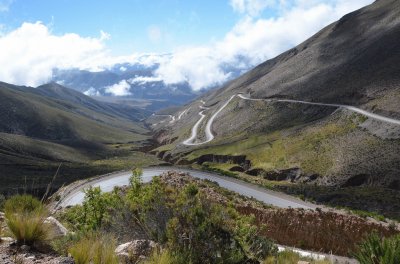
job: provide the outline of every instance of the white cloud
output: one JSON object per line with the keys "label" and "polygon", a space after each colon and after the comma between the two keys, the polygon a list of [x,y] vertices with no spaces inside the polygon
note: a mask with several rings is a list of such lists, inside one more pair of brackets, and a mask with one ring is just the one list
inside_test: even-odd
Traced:
{"label": "white cloud", "polygon": [[0,37],[0,48],[3,52],[0,53],[0,65],[8,65],[0,68],[0,80],[11,83],[35,86],[42,84],[50,79],[52,75],[52,69],[56,67],[60,69],[75,68],[93,68],[93,60],[105,56],[105,49],[103,43],[100,38],[83,38],[76,34],[65,34],[61,36],[52,35],[48,28],[40,22],[35,23],[25,23],[19,28]]}
{"label": "white cloud", "polygon": [[102,41],[107,40],[111,38],[111,35],[108,33],[102,30],[100,30],[100,40]]}
{"label": "white cloud", "polygon": [[275,4],[275,0],[230,0],[230,3],[233,9],[237,12],[250,15],[251,16],[257,16],[266,8]]}
{"label": "white cloud", "polygon": [[125,80],[123,80],[118,83],[107,87],[105,87],[105,92],[112,94],[116,96],[124,96],[131,95],[131,94],[129,90],[130,88],[130,84]]}
{"label": "white cloud", "polygon": [[[232,7],[238,12],[243,13],[242,17],[232,29],[220,40],[204,46],[181,47],[170,54],[134,54],[116,57],[110,56],[106,48],[105,41],[111,37],[108,33],[101,31],[98,38],[82,37],[76,34],[54,35],[43,23],[24,23],[21,27],[0,36],[0,65],[7,65],[0,68],[0,80],[15,84],[35,86],[45,83],[51,78],[53,68],[66,69],[75,68],[99,71],[109,68],[118,63],[139,64],[149,67],[161,66],[155,71],[155,79],[130,80],[131,82],[140,83],[161,80],[168,84],[187,82],[195,90],[220,84],[231,78],[230,72],[225,71],[226,66],[232,65],[237,68],[245,69],[271,58],[303,41],[328,24],[338,19],[345,14],[373,2],[372,0],[230,0]],[[126,80],[107,88],[114,95],[129,95],[129,84]],[[275,8],[277,16],[267,19],[256,16],[266,8]],[[156,41],[163,36],[159,27],[149,27],[149,37]]]}
{"label": "white cloud", "polygon": [[151,82],[158,82],[163,81],[163,79],[159,77],[154,77],[142,76],[138,76],[134,78],[133,78],[127,81],[131,84],[137,84],[142,85]]}
{"label": "white cloud", "polygon": [[15,0],[0,0],[0,12],[7,12],[14,1]]}
{"label": "white cloud", "polygon": [[85,95],[90,96],[98,96],[100,95],[99,91],[98,91],[94,88],[92,87],[90,88],[86,91],[84,93]]}
{"label": "white cloud", "polygon": [[[174,52],[171,60],[164,61],[156,72],[166,83],[188,82],[195,90],[223,83],[229,78],[229,74],[223,72],[222,65],[237,65],[242,62],[237,58],[246,58],[253,66],[273,57],[300,43],[317,32],[322,28],[338,19],[345,14],[355,10],[373,2],[373,0],[355,0],[350,2],[343,0],[295,0],[289,3],[289,1],[281,0],[280,7],[287,7],[281,11],[279,16],[270,19],[256,18],[245,15],[223,39],[209,46],[201,47],[190,47],[181,49]],[[247,6],[252,1],[236,1],[238,10],[250,10]]]}

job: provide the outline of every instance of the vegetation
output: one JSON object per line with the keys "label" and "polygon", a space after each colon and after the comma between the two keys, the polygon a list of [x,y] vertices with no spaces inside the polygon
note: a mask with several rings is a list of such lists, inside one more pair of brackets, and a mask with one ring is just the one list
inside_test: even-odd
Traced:
{"label": "vegetation", "polygon": [[278,169],[285,169],[293,167],[300,167],[307,173],[315,173],[323,175],[332,167],[331,152],[333,151],[329,140],[349,132],[356,128],[356,124],[349,120],[340,124],[334,123],[306,130],[300,134],[294,133],[288,136],[283,136],[281,131],[275,132],[268,134],[254,135],[230,144],[225,144],[195,151],[189,154],[188,159],[191,160],[202,155],[210,153],[217,153],[221,155],[245,155],[251,162],[253,167],[260,168],[267,170]]}
{"label": "vegetation", "polygon": [[39,200],[29,195],[17,195],[6,201],[4,205],[6,221],[8,228],[19,244],[33,245],[36,241],[44,241],[50,238],[50,231],[44,222],[47,216],[47,211]]}
{"label": "vegetation", "polygon": [[354,254],[354,257],[362,264],[393,264],[400,263],[400,235],[395,236],[387,238],[382,238],[375,233],[372,233],[359,247],[357,253]]}
{"label": "vegetation", "polygon": [[315,264],[330,264],[331,262],[327,260],[314,260],[310,258],[306,258],[302,257],[297,253],[289,250],[285,250],[281,252],[280,252],[275,256],[271,256],[267,257],[263,264],[296,264],[300,261],[302,260],[308,262],[306,263]]}
{"label": "vegetation", "polygon": [[75,244],[69,248],[69,252],[73,258],[76,264],[90,264],[88,263],[97,264],[118,264],[118,259],[114,251],[116,246],[115,240],[111,237],[107,235],[103,235],[96,233],[89,233],[84,236]]}
{"label": "vegetation", "polygon": [[263,234],[281,244],[316,251],[320,251],[345,256],[356,250],[358,244],[362,242],[368,234],[375,232],[379,233],[383,238],[389,236],[399,233],[395,229],[368,221],[360,217],[332,212],[325,212],[320,210],[314,211],[310,211],[299,209],[265,209],[245,207],[240,207],[236,209],[241,213],[247,215],[254,215],[257,223],[264,223],[267,227]]}
{"label": "vegetation", "polygon": [[[253,259],[263,260],[268,255],[275,254],[276,248],[270,240],[260,235],[262,230],[255,225],[254,217],[241,215],[231,206],[223,207],[209,200],[201,190],[195,185],[185,186],[184,191],[163,184],[157,176],[150,184],[142,184],[140,169],[135,169],[131,178],[129,189],[116,189],[111,193],[101,193],[99,189],[87,189],[83,206],[76,206],[68,210],[61,218],[77,231],[84,232],[91,230],[111,233],[119,237],[126,237],[126,232],[131,236],[128,241],[135,235],[141,237],[154,240],[162,244],[168,251],[155,252],[152,258],[158,261],[174,258],[174,263],[240,263],[246,260]],[[84,248],[89,252],[86,245],[90,244],[84,239],[71,249],[70,253],[80,261],[88,260],[80,251]],[[120,222],[123,217],[124,231],[119,228]]]}

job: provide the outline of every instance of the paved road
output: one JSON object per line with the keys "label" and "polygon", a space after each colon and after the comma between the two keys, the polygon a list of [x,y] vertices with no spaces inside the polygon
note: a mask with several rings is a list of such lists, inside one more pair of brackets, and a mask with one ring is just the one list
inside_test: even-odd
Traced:
{"label": "paved road", "polygon": [[[193,146],[205,144],[213,140],[215,136],[213,134],[211,129],[215,119],[219,114],[236,96],[244,100],[256,101],[277,102],[293,103],[302,104],[331,107],[338,108],[343,108],[383,122],[400,125],[400,120],[383,116],[369,112],[359,108],[353,106],[337,104],[331,104],[314,102],[310,102],[298,100],[284,99],[263,99],[251,98],[246,96],[242,94],[235,94],[230,97],[210,118],[207,123],[205,128],[205,132],[206,138],[204,141],[195,143],[197,136],[198,128],[205,117],[204,110],[200,112],[201,117],[199,121],[195,125],[192,129],[192,132],[190,138],[182,142],[183,145]],[[206,103],[201,99],[202,104]],[[202,109],[206,109],[203,106]]]}
{"label": "paved road", "polygon": [[[258,186],[227,177],[212,173],[189,169],[185,169],[176,167],[151,167],[143,169],[143,182],[149,182],[152,178],[152,177],[171,170],[188,173],[196,178],[205,179],[217,182],[222,187],[248,197],[252,197],[262,202],[283,208],[293,207],[294,208],[314,209],[317,207],[315,204],[309,203],[288,195],[258,187]],[[108,175],[78,186],[69,191],[67,195],[58,202],[57,207],[64,207],[79,204],[83,201],[84,195],[83,190],[91,186],[100,186],[101,189],[106,192],[112,191],[115,186],[119,186],[128,185],[131,172],[119,172],[117,173]]]}

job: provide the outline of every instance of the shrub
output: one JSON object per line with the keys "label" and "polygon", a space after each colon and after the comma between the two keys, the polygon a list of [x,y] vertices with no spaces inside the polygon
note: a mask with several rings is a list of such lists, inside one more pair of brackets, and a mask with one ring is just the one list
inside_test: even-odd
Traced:
{"label": "shrub", "polygon": [[275,256],[270,256],[265,259],[263,263],[264,264],[296,264],[300,261],[303,260],[309,263],[316,264],[330,264],[330,261],[326,260],[315,260],[308,258],[301,257],[299,254],[290,250],[285,250],[281,252],[280,252]]}
{"label": "shrub", "polygon": [[364,242],[360,244],[357,253],[354,254],[354,257],[362,264],[395,264],[400,263],[400,235],[394,236],[389,238],[385,238],[381,239],[376,233],[369,235]]}
{"label": "shrub", "polygon": [[9,212],[10,213],[21,213],[25,212],[30,213],[36,211],[40,211],[44,208],[43,207],[42,203],[37,199],[30,195],[18,195],[10,197],[5,203],[4,206],[5,213]]}
{"label": "shrub", "polygon": [[19,244],[33,245],[34,242],[39,241],[44,241],[50,238],[50,230],[46,226],[44,222],[47,216],[47,212],[46,210],[40,201],[33,197],[28,195],[18,195],[12,197],[5,202],[5,214],[7,226]]}
{"label": "shrub", "polygon": [[69,248],[69,252],[73,258],[76,264],[86,264],[90,263],[95,264],[118,264],[118,259],[114,251],[116,246],[115,240],[111,236],[107,235],[102,235],[98,233],[88,233],[72,246]]}
{"label": "shrub", "polygon": [[81,231],[87,231],[96,230],[100,228],[104,222],[109,220],[112,216],[109,214],[110,208],[117,208],[122,205],[121,198],[115,189],[113,192],[107,193],[103,193],[99,187],[90,187],[85,190],[85,196],[82,205],[75,206],[66,210],[66,212],[61,216],[73,229]]}
{"label": "shrub", "polygon": [[177,197],[174,213],[174,217],[168,222],[167,231],[168,245],[171,250],[182,256],[188,261],[195,263],[242,263],[247,260],[252,259],[263,259],[275,250],[274,244],[266,239],[258,236],[258,228],[252,224],[253,217],[240,217],[233,208],[226,209],[221,206],[209,202],[207,198],[192,185],[188,185],[184,191]]}

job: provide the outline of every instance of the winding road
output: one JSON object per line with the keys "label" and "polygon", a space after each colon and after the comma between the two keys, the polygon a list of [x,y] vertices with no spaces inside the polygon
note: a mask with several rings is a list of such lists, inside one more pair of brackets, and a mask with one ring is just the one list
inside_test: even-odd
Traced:
{"label": "winding road", "polygon": [[[359,108],[353,106],[338,104],[330,104],[326,103],[310,102],[298,100],[284,99],[260,99],[247,97],[242,94],[235,94],[230,97],[210,118],[207,123],[205,129],[205,134],[206,138],[205,141],[199,142],[195,142],[198,134],[198,128],[206,116],[203,112],[209,108],[201,106],[199,107],[203,110],[198,113],[201,117],[195,125],[193,126],[190,137],[182,142],[183,145],[192,146],[196,146],[205,144],[211,142],[215,137],[212,131],[212,126],[215,119],[224,108],[236,97],[244,100],[255,101],[278,102],[292,103],[301,104],[321,106],[329,107],[340,108],[346,109],[360,114],[373,119],[391,124],[400,125],[400,120],[383,116],[369,112]],[[201,102],[204,106],[205,103],[202,99]]]}
{"label": "winding road", "polygon": [[[222,187],[248,197],[252,197],[262,202],[283,208],[293,207],[293,208],[316,209],[316,205],[285,194],[265,189],[252,184],[247,183],[231,178],[217,174],[190,169],[185,169],[177,167],[151,167],[143,169],[142,182],[149,182],[153,177],[172,170],[180,172],[189,173],[191,176],[202,179],[207,179],[218,183]],[[58,202],[55,207],[60,208],[80,204],[84,198],[84,189],[88,188],[89,186],[100,187],[102,191],[107,192],[112,191],[115,186],[129,185],[129,179],[131,175],[131,171],[126,171],[109,174],[84,183],[77,186],[71,186],[69,191],[66,192]]]}

